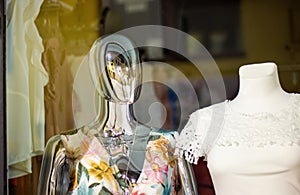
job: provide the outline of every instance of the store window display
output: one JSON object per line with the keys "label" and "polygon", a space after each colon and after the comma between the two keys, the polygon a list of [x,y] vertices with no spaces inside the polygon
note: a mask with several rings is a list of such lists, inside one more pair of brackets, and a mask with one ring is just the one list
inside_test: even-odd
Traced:
{"label": "store window display", "polygon": [[[217,195],[264,194],[280,195],[285,194],[294,195],[298,195],[300,191],[300,183],[299,179],[300,173],[300,139],[299,116],[300,97],[299,94],[288,93],[282,89],[279,80],[276,63],[268,62],[241,66],[239,70],[240,84],[238,95],[231,101],[227,100],[223,102],[204,108],[198,110],[190,115],[190,119],[181,133],[177,143],[178,152],[192,163],[197,163],[199,157],[205,157],[213,182],[215,189]],[[216,120],[221,120],[222,124],[221,129],[208,128]],[[212,144],[207,150],[205,141],[209,138]],[[212,114],[215,109],[215,115]]]}
{"label": "store window display", "polygon": [[[96,41],[89,53],[89,64],[95,86],[98,92],[105,100],[98,114],[97,120],[80,128],[65,132],[51,138],[47,144],[41,170],[38,194],[177,194],[182,187],[186,191],[196,192],[191,184],[188,165],[174,155],[177,131],[158,129],[146,126],[136,121],[132,112],[132,103],[139,97],[141,81],[141,64],[139,57],[138,50],[134,48],[132,42],[122,35],[113,34],[102,38]],[[178,172],[182,173],[180,177]]]}

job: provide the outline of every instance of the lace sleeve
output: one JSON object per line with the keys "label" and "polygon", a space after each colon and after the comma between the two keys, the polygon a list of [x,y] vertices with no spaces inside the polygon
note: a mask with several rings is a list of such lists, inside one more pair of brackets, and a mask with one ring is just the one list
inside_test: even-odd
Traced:
{"label": "lace sleeve", "polygon": [[221,131],[223,123],[225,109],[225,105],[223,101],[223,103],[216,104],[212,106],[200,109],[191,114],[189,119],[186,125],[181,132],[177,140],[176,147],[176,153],[180,156],[185,158],[188,162],[192,163],[197,164],[199,157],[205,157],[205,161],[208,153],[213,146],[217,139]]}
{"label": "lace sleeve", "polygon": [[205,156],[205,154],[203,150],[201,150],[201,146],[203,142],[206,133],[205,132],[204,124],[202,120],[200,119],[202,118],[201,113],[202,115],[201,110],[198,110],[191,114],[187,123],[183,129],[182,130],[176,142],[176,153],[182,157],[186,157],[185,158],[188,162],[196,164],[199,158],[200,157]]}

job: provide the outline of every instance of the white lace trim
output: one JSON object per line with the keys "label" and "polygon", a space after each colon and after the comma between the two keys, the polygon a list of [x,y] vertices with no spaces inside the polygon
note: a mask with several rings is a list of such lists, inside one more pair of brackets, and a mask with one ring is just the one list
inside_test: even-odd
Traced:
{"label": "white lace trim", "polygon": [[[291,100],[288,106],[284,108],[275,114],[270,113],[246,114],[235,112],[229,107],[229,100],[222,103],[225,107],[224,123],[220,132],[217,138],[216,145],[222,147],[237,147],[241,146],[252,147],[292,146],[300,146],[300,94],[291,94]],[[211,111],[216,106],[212,106],[198,110],[191,115],[189,121],[182,131],[177,142],[177,151],[178,155],[183,156],[191,163],[197,163],[199,157],[205,157],[208,151],[203,146],[204,139],[211,132],[208,132],[208,127],[212,121],[211,115]]]}
{"label": "white lace trim", "polygon": [[[195,131],[197,124],[197,122],[202,119],[199,119],[199,114],[200,110],[198,110],[190,115],[190,117],[187,123],[181,132],[176,142],[176,146],[175,155],[179,155],[181,157],[185,157],[186,160],[191,163],[194,162],[195,164],[198,160],[200,156],[204,156],[204,152],[200,150],[200,144],[203,140],[203,134],[202,136],[203,131],[199,131],[200,135],[199,133],[196,137],[195,135]],[[198,151],[198,155],[194,155],[197,153]]]}
{"label": "white lace trim", "polygon": [[[180,134],[179,138],[176,145],[177,147],[176,153],[182,157],[185,157],[187,161],[191,162],[196,164],[199,158],[204,156],[205,157],[214,143],[216,139],[219,135],[224,119],[224,112],[225,110],[224,103],[220,103],[209,107],[201,109],[191,114],[189,119],[186,125]],[[214,123],[210,123],[213,119]]]}

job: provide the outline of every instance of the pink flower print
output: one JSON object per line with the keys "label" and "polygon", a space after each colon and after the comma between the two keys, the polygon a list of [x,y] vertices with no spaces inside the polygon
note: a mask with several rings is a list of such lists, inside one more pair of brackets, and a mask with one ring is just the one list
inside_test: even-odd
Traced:
{"label": "pink flower print", "polygon": [[154,156],[151,160],[146,163],[144,168],[145,168],[144,172],[148,179],[148,181],[157,182],[155,183],[160,183],[164,184],[165,182],[165,177],[167,174],[168,170],[168,166],[163,160],[158,157],[160,156]]}

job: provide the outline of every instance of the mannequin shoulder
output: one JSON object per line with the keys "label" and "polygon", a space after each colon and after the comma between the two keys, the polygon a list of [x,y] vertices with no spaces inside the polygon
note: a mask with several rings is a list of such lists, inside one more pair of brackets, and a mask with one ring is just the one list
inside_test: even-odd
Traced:
{"label": "mannequin shoulder", "polygon": [[[78,129],[73,129],[61,132],[60,134],[53,136],[48,140],[45,149],[44,154],[44,158],[48,157],[53,158],[56,154],[59,151],[67,146],[66,141],[67,139],[69,143],[71,139],[74,142],[78,140],[78,142],[82,140],[83,140],[84,137],[86,137],[86,132],[83,132],[87,130],[85,129],[87,128],[83,127]],[[91,133],[93,132],[91,131],[90,131]]]}
{"label": "mannequin shoulder", "polygon": [[209,119],[215,115],[224,115],[226,106],[226,101],[224,101],[219,103],[218,103],[205,107],[199,109],[195,111],[189,116],[189,120],[193,121],[197,121],[202,120]]}
{"label": "mannequin shoulder", "polygon": [[62,144],[61,140],[61,136],[60,135],[56,135],[52,137],[47,141],[47,142],[43,156],[44,159],[48,157],[50,158],[54,158],[53,157],[58,150],[62,147],[61,142]]}
{"label": "mannequin shoulder", "polygon": [[174,130],[170,130],[158,128],[156,129],[155,129],[150,133],[148,141],[150,141],[158,139],[166,139],[170,141],[173,146],[176,139],[178,136],[178,132]]}
{"label": "mannequin shoulder", "polygon": [[194,137],[195,135],[198,140],[203,140],[205,136],[208,132],[210,129],[211,123],[213,122],[217,124],[218,124],[217,120],[221,123],[225,115],[225,108],[226,102],[220,102],[222,103],[217,103],[197,110],[190,115],[188,121],[182,130],[181,129],[180,136],[181,138],[185,137],[185,139],[192,139],[193,135]]}
{"label": "mannequin shoulder", "polygon": [[[207,145],[206,141],[205,141],[208,134],[211,129],[211,123],[216,122],[215,118],[223,118],[225,110],[225,101],[220,103],[215,104],[197,110],[190,115],[188,121],[185,126],[181,131],[176,143],[176,154],[181,156],[185,156],[186,160],[192,163],[196,163],[199,157],[202,157],[206,155],[206,151],[204,149]],[[213,127],[215,128],[219,126]],[[211,134],[215,132],[209,133]]]}

